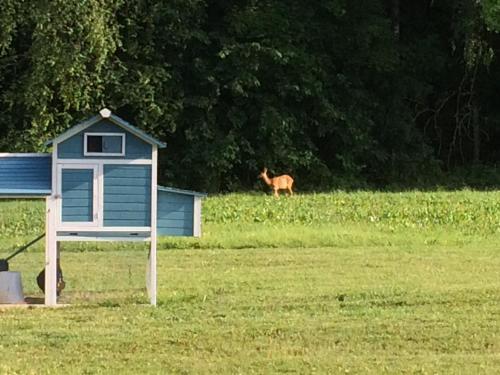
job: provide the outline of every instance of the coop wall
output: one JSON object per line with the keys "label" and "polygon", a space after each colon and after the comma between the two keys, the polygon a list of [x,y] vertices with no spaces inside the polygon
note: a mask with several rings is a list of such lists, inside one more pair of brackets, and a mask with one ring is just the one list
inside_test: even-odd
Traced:
{"label": "coop wall", "polygon": [[192,195],[181,194],[163,191],[159,190],[158,194],[157,225],[158,235],[169,236],[194,236],[194,203],[196,198]]}

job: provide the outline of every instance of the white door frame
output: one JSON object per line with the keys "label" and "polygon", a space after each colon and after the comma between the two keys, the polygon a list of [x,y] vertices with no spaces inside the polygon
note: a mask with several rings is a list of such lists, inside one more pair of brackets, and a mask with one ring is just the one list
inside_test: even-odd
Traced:
{"label": "white door frame", "polygon": [[[96,163],[67,164],[63,163],[57,163],[57,188],[56,192],[57,202],[57,217],[56,221],[57,225],[57,230],[64,230],[66,229],[71,230],[77,227],[82,228],[93,227],[97,227],[99,223],[100,210],[99,209],[99,199],[100,195],[99,188],[99,165]],[[62,219],[62,169],[89,169],[93,170],[93,205],[92,222],[63,222]]]}

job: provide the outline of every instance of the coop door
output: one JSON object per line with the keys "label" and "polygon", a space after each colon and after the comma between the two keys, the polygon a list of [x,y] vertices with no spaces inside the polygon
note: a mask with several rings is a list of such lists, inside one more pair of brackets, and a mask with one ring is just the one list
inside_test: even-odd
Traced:
{"label": "coop door", "polygon": [[90,164],[73,164],[71,165],[59,165],[58,171],[59,211],[59,217],[61,226],[65,227],[92,226],[97,226],[98,218],[98,211],[97,207],[98,201],[98,187],[97,176],[98,166]]}

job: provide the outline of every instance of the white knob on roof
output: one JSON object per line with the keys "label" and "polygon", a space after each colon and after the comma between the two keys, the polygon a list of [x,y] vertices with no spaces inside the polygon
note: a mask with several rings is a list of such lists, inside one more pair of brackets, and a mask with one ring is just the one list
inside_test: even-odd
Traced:
{"label": "white knob on roof", "polygon": [[109,109],[105,108],[103,109],[99,112],[102,118],[109,118],[111,114],[111,111]]}

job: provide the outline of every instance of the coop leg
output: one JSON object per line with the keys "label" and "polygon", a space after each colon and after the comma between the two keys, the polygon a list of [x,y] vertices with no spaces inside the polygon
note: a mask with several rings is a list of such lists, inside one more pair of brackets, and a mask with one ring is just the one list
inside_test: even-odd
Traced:
{"label": "coop leg", "polygon": [[149,290],[150,304],[156,307],[157,301],[157,273],[156,266],[157,268],[156,255],[156,249],[157,243],[156,236],[152,236],[150,244],[149,261],[149,266],[148,264],[149,270]]}
{"label": "coop leg", "polygon": [[45,305],[50,306],[57,306],[57,294],[56,290],[57,280],[57,244],[55,226],[55,199],[52,197],[46,197],[46,249],[45,256],[46,260],[45,267]]}
{"label": "coop leg", "polygon": [[151,235],[149,258],[149,279],[150,291],[149,289],[150,305],[157,306],[157,167],[158,147],[154,144],[152,152],[152,160],[151,193],[151,228],[150,237]]}

